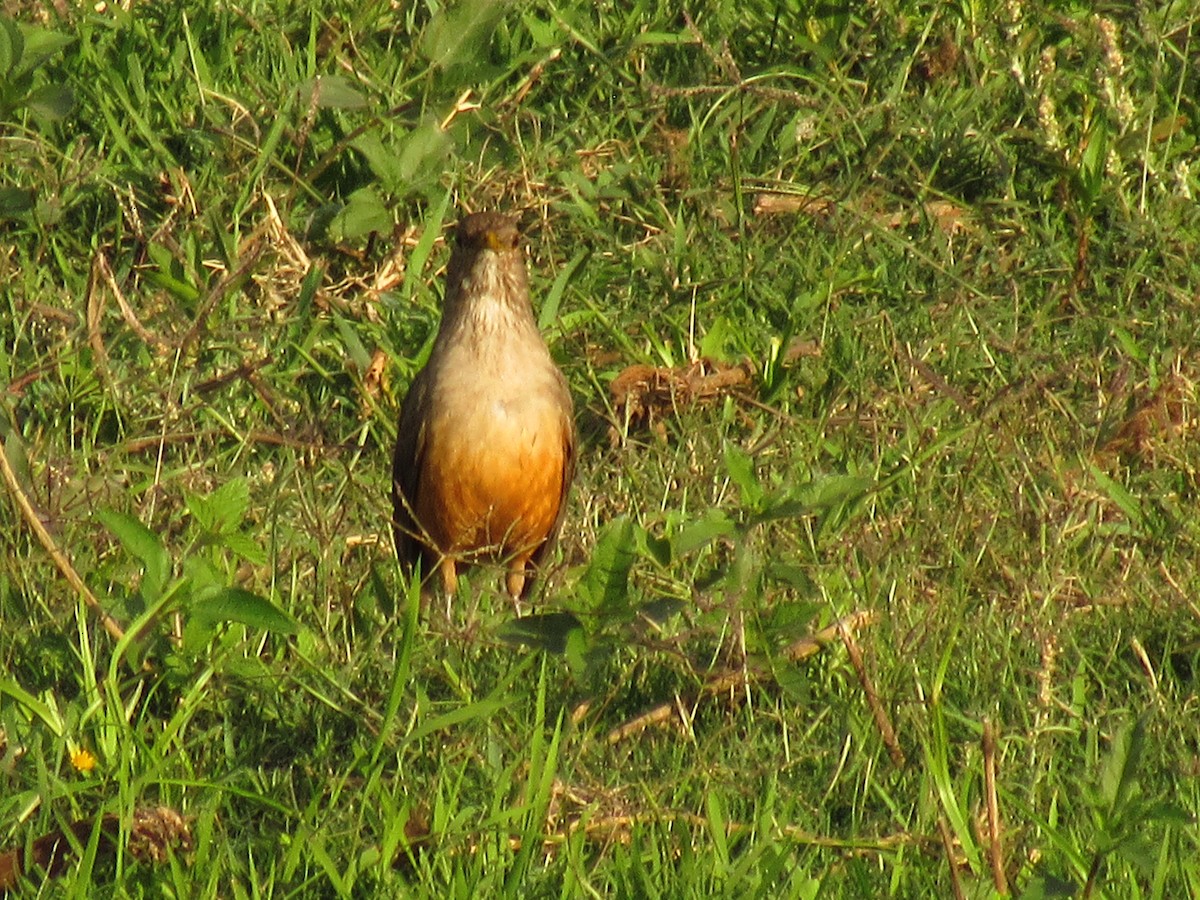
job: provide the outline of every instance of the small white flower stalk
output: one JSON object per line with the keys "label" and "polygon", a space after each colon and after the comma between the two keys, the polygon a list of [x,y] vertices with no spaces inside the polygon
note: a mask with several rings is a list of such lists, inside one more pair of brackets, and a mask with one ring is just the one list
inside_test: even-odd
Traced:
{"label": "small white flower stalk", "polygon": [[1092,206],[1102,189],[1116,187],[1128,208],[1145,209],[1148,192],[1161,191],[1188,198],[1193,191],[1190,166],[1194,151],[1180,160],[1174,136],[1187,125],[1165,85],[1146,85],[1145,66],[1127,65],[1127,49],[1139,64],[1146,52],[1158,52],[1162,64],[1170,63],[1160,42],[1135,43],[1130,50],[1127,21],[1101,13],[1082,13],[1076,18],[1059,17],[1059,38],[1040,46],[1032,38],[1045,33],[1034,30],[1019,0],[1009,0],[1004,7],[1008,19],[1001,27],[1015,49],[1009,71],[1028,89],[1036,123],[1034,139],[1071,174],[1071,192],[1082,210]]}
{"label": "small white flower stalk", "polygon": [[1190,163],[1185,159],[1181,159],[1176,162],[1173,170],[1174,190],[1176,196],[1184,200],[1193,200],[1193,193],[1191,187]]}
{"label": "small white flower stalk", "polygon": [[1096,76],[1101,88],[1100,95],[1104,99],[1118,126],[1117,133],[1124,134],[1134,122],[1135,110],[1130,93],[1125,83],[1126,74],[1123,54],[1119,45],[1119,36],[1116,25],[1111,19],[1097,15],[1095,20],[1102,56],[1102,60]]}
{"label": "small white flower stalk", "polygon": [[1041,143],[1049,150],[1060,151],[1063,147],[1062,131],[1058,121],[1055,101],[1050,89],[1053,84],[1056,70],[1056,56],[1054,47],[1045,47],[1041,53],[1035,73],[1035,84],[1039,93],[1037,112]]}
{"label": "small white flower stalk", "polygon": [[1005,14],[1002,26],[1006,39],[1011,43],[1015,42],[1021,33],[1024,12],[1022,0],[1007,0],[1004,10]]}
{"label": "small white flower stalk", "polygon": [[[1099,96],[1107,109],[1109,117],[1115,126],[1114,133],[1118,138],[1126,134],[1134,123],[1135,112],[1130,93],[1125,83],[1125,70],[1124,57],[1120,48],[1117,26],[1111,19],[1098,14],[1094,19],[1101,53],[1101,60],[1096,69],[1095,78],[1099,88]],[[1123,170],[1123,164],[1114,147],[1110,146],[1105,161],[1105,170],[1110,177],[1119,178]]]}

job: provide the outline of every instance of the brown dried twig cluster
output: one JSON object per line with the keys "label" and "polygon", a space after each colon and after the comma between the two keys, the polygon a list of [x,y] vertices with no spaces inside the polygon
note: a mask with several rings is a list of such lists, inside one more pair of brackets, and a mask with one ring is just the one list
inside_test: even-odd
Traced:
{"label": "brown dried twig cluster", "polygon": [[[121,820],[115,814],[105,814],[98,819],[83,819],[35,838],[29,845],[28,852],[19,848],[0,853],[0,892],[7,892],[19,887],[22,877],[38,883],[39,872],[44,880],[61,876],[75,857],[75,848],[88,845],[95,828],[100,828],[97,859],[110,859],[115,856],[121,829]],[[167,861],[173,851],[190,851],[192,844],[190,828],[182,816],[168,806],[135,808],[130,822],[126,850],[134,858],[143,863],[161,864]]]}
{"label": "brown dried twig cluster", "polygon": [[[649,428],[664,437],[663,419],[693,405],[709,402],[754,384],[758,365],[750,359],[734,364],[726,364],[706,358],[701,358],[684,366],[660,367],[643,364],[629,365],[610,382],[609,389],[616,422],[610,430],[610,443],[617,445],[624,433]],[[820,356],[820,349],[814,342],[797,339],[790,344],[784,354],[784,363],[808,356]]]}

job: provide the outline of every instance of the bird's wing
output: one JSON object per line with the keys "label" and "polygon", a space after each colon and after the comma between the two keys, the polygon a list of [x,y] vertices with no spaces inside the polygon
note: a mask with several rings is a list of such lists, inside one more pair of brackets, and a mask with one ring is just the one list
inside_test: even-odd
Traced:
{"label": "bird's wing", "polygon": [[562,476],[557,514],[544,542],[531,556],[532,563],[536,566],[540,566],[542,560],[555,543],[565,517],[568,494],[576,471],[576,445],[577,437],[573,419],[573,406],[568,386],[560,371],[557,379],[561,402],[561,429],[564,455]]}
{"label": "bird's wing", "polygon": [[419,527],[415,519],[415,511],[423,463],[427,406],[427,387],[424,369],[414,380],[402,405],[392,469],[393,528],[397,555],[402,565],[409,568],[415,565],[420,555],[422,544],[418,539]]}

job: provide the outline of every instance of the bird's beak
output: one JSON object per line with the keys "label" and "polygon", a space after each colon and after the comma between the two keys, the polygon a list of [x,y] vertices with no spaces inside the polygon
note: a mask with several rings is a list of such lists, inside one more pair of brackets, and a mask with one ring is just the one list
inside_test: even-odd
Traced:
{"label": "bird's beak", "polygon": [[500,253],[512,250],[516,244],[516,236],[511,229],[489,229],[484,236],[484,241],[488,249],[496,253]]}

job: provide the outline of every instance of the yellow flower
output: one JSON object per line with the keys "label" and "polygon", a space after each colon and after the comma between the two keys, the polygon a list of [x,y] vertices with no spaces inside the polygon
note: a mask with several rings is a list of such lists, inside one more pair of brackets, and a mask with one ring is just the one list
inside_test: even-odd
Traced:
{"label": "yellow flower", "polygon": [[85,774],[90,773],[96,765],[97,759],[89,750],[80,748],[71,752],[71,765],[78,771]]}

